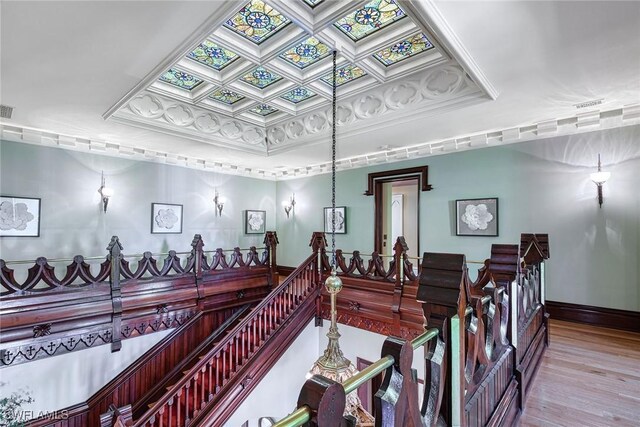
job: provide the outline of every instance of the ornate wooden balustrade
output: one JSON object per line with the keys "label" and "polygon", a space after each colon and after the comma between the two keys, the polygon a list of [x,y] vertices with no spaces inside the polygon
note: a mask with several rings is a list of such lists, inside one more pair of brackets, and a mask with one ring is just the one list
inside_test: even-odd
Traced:
{"label": "ornate wooden balustrade", "polygon": [[[544,262],[549,252],[547,235],[522,234],[521,245],[493,245],[490,259],[486,260],[475,281],[470,279],[464,255],[425,253],[415,297],[420,303],[426,325],[437,339],[432,341],[426,351],[425,392],[421,409],[416,403],[414,389],[407,377],[407,369],[397,368],[406,376],[398,377],[389,372],[377,397],[394,396],[392,400],[376,399],[376,426],[426,426],[439,425],[462,426],[510,426],[515,424],[522,408],[527,390],[548,340],[544,302]],[[415,283],[410,271],[399,266],[405,266],[406,245],[399,238],[393,260],[387,270],[374,252],[367,265],[356,251],[347,265],[342,251],[336,251],[336,265],[345,285],[339,297],[367,304],[370,299],[392,301],[396,293],[389,290],[400,290],[400,300],[403,304],[407,291]],[[322,377],[310,380],[301,391],[297,410],[279,423],[278,427],[299,425],[324,426],[350,425],[350,421],[341,418],[346,393],[353,390],[351,383],[337,384]],[[317,234],[312,241],[318,251],[323,272],[327,272],[331,263],[323,249],[326,245],[321,234]],[[372,366],[375,371],[403,358],[389,355],[386,340],[383,358]],[[368,367],[353,381],[357,384],[371,373]],[[385,318],[385,325],[396,325],[392,317],[378,314],[370,315]],[[347,282],[353,287],[351,296],[344,298]],[[354,326],[370,330],[364,321]],[[343,302],[340,306],[347,311],[351,305]],[[368,309],[374,312],[378,309],[374,302]],[[395,383],[396,387],[389,392],[389,383]],[[399,281],[400,269],[406,278]],[[406,348],[406,340],[400,347]]]}
{"label": "ornate wooden balustrade", "polygon": [[[394,254],[385,261],[385,257],[374,251],[368,259],[364,259],[359,250],[347,253],[340,249],[336,249],[336,270],[343,283],[343,288],[337,299],[338,322],[385,335],[392,335],[410,339],[415,337],[423,331],[423,323],[422,309],[416,300],[417,284],[417,276],[407,253],[408,249],[404,237],[399,237],[394,245]],[[314,233],[310,246],[321,258],[322,272],[325,278],[330,274],[332,253],[326,251],[326,240],[323,233]],[[318,319],[328,319],[330,315],[329,295],[324,290],[322,303],[319,307]],[[345,255],[349,256],[348,262]]]}
{"label": "ornate wooden balustrade", "polygon": [[[96,257],[88,258],[78,255],[67,265],[61,279],[51,264],[68,260],[50,260],[40,256],[29,269],[25,280],[20,284],[11,265],[25,262],[10,262],[0,259],[0,320],[3,330],[0,339],[0,366],[12,365],[104,344],[110,344],[113,352],[119,350],[123,339],[181,325],[202,311],[227,308],[262,299],[276,282],[275,255],[277,240],[276,232],[267,232],[261,254],[255,246],[243,251],[237,247],[230,252],[219,249],[207,253],[200,235],[195,235],[190,252],[169,251],[161,262],[150,252],[129,256],[122,254],[123,246],[115,235],[107,247],[108,253],[100,264],[92,266],[88,261],[96,261]],[[178,255],[188,255],[184,261]]]}

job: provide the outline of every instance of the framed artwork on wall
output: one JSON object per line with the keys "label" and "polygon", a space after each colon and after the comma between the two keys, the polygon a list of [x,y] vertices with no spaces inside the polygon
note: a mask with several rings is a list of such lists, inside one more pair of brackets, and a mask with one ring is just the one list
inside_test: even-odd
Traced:
{"label": "framed artwork on wall", "polygon": [[[347,234],[347,225],[346,206],[336,206],[335,211],[335,234]],[[332,207],[324,207],[324,233],[332,233]]]}
{"label": "framed artwork on wall", "polygon": [[183,206],[178,204],[174,204],[152,203],[151,214],[151,234],[182,234],[183,210]]}
{"label": "framed artwork on wall", "polygon": [[0,196],[0,237],[38,237],[40,228],[40,209],[41,199],[37,198],[6,196]]}
{"label": "framed artwork on wall", "polygon": [[472,199],[456,200],[456,235],[461,236],[498,236],[498,198],[485,198],[483,199]]}
{"label": "framed artwork on wall", "polygon": [[245,222],[245,234],[264,234],[266,225],[266,211],[258,210],[246,210],[245,213],[244,224]]}

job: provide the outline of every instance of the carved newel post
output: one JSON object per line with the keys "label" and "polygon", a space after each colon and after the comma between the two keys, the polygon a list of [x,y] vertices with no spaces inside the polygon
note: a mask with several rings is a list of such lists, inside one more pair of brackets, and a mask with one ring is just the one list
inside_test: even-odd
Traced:
{"label": "carved newel post", "polygon": [[276,287],[279,282],[279,278],[277,269],[277,265],[276,248],[279,243],[276,231],[267,231],[263,242],[267,249],[269,256],[269,266],[271,273],[272,282],[271,286],[276,285]]}
{"label": "carved newel post", "polygon": [[122,295],[121,297],[120,275],[121,261],[123,257],[122,252],[123,247],[119,241],[118,236],[113,236],[107,248],[109,252],[107,257],[110,262],[110,282],[112,306],[112,333],[111,352],[115,352],[120,350],[122,345],[121,340]]}

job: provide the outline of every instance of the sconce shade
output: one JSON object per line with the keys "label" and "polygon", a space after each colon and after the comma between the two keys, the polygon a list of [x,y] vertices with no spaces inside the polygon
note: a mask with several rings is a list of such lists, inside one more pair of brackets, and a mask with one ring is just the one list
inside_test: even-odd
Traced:
{"label": "sconce shade", "polygon": [[107,187],[103,187],[101,193],[103,197],[109,198],[113,196],[114,192],[115,191],[111,188]]}
{"label": "sconce shade", "polygon": [[596,184],[602,184],[604,183],[610,178],[611,174],[610,172],[605,172],[599,171],[597,172],[591,173],[590,176],[591,180]]}

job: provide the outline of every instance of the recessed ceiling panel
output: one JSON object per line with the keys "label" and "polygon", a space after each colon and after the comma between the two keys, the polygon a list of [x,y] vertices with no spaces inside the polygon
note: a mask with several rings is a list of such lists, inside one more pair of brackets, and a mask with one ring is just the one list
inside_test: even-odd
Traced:
{"label": "recessed ceiling panel", "polygon": [[[355,80],[366,75],[366,72],[358,66],[351,64],[347,64],[347,65],[340,67],[336,70],[336,86],[340,86],[347,83]],[[333,85],[331,73],[329,73],[322,77],[322,81],[331,86]]]}
{"label": "recessed ceiling panel", "polygon": [[188,54],[188,58],[192,59],[215,69],[220,70],[238,58],[238,55],[233,52],[214,43],[208,40],[206,40]]}
{"label": "recessed ceiling panel", "polygon": [[272,84],[278,81],[282,78],[279,74],[269,71],[263,67],[259,66],[251,72],[243,76],[242,75],[242,80],[258,88],[263,89]]}
{"label": "recessed ceiling panel", "polygon": [[257,44],[261,43],[291,22],[290,20],[275,9],[260,0],[251,0],[234,16],[224,24],[225,27],[239,34]]}
{"label": "recessed ceiling panel", "polygon": [[160,75],[160,80],[173,85],[182,89],[191,90],[201,83],[203,81],[194,76],[176,69],[170,69],[161,76]]}
{"label": "recessed ceiling panel", "polygon": [[334,25],[353,40],[357,41],[406,16],[403,10],[396,4],[394,0],[373,0],[360,9],[354,11],[337,21]]}
{"label": "recessed ceiling panel", "polygon": [[298,87],[286,93],[280,97],[286,100],[295,104],[297,104],[312,97],[316,95],[313,91],[304,87]]}
{"label": "recessed ceiling panel", "polygon": [[250,111],[256,114],[263,116],[267,116],[278,111],[279,110],[267,104],[261,104],[251,109]]}
{"label": "recessed ceiling panel", "polygon": [[226,89],[218,89],[209,95],[209,98],[226,104],[231,105],[243,99],[245,97],[233,91]]}
{"label": "recessed ceiling panel", "polygon": [[309,37],[309,38],[291,47],[281,54],[279,57],[302,69],[328,56],[331,52],[329,47],[314,37]]}
{"label": "recessed ceiling panel", "polygon": [[389,47],[376,52],[373,56],[386,66],[392,65],[414,55],[428,50],[434,47],[427,37],[424,33],[419,33],[398,42]]}

